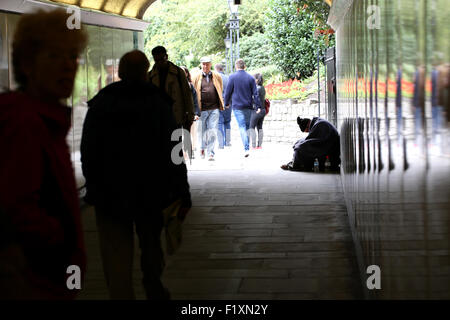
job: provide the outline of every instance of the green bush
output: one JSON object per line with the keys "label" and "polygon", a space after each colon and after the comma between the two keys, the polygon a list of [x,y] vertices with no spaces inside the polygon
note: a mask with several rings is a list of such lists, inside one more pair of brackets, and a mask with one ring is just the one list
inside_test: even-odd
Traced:
{"label": "green bush", "polygon": [[248,72],[253,75],[257,73],[261,73],[263,77],[264,81],[264,85],[269,84],[276,83],[280,83],[289,79],[285,77],[283,73],[277,66],[273,65],[268,65],[260,68],[248,69],[247,70]]}
{"label": "green bush", "polygon": [[[297,7],[295,1],[289,0],[270,0],[267,16],[266,33],[271,44],[271,53],[272,61],[282,70],[286,77],[299,79],[303,79],[311,76],[316,68],[317,60],[317,48],[323,53],[327,46],[324,36],[320,36],[315,40],[314,35],[315,30],[322,28],[321,23],[315,20],[313,14]],[[333,45],[333,41],[330,41],[330,45]]]}
{"label": "green bush", "polygon": [[246,65],[248,69],[253,69],[262,67],[267,66],[270,62],[270,44],[267,36],[261,33],[254,33],[253,35],[240,38],[240,58],[244,59]]}

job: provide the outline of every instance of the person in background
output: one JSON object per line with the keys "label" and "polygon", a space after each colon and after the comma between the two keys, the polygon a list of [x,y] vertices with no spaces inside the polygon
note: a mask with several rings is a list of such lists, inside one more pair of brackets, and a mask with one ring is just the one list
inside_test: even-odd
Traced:
{"label": "person in background", "polygon": [[333,124],[324,119],[317,117],[312,119],[298,117],[297,122],[302,132],[306,132],[309,134],[306,138],[298,140],[293,147],[294,153],[293,160],[286,164],[281,166],[282,170],[303,171],[312,171],[314,164],[314,159],[318,159],[321,170],[323,170],[327,155],[331,163],[331,170],[335,171],[339,170],[340,158],[340,136]]}
{"label": "person in background", "polygon": [[[222,149],[226,146],[231,146],[231,114],[232,108],[226,108],[220,112],[219,117],[219,133],[220,131],[219,140],[219,148]],[[223,71],[224,68],[222,64],[215,64],[215,70],[219,73],[222,78],[223,84],[223,97],[224,99],[226,89],[228,82],[228,77]]]}
{"label": "person in background", "polygon": [[216,72],[211,70],[211,58],[207,57],[202,57],[200,61],[202,65],[202,72],[196,75],[192,81],[197,92],[198,101],[201,113],[201,130],[200,130],[202,144],[201,149],[201,158],[205,159],[205,149],[209,160],[210,161],[214,161],[214,147],[217,134],[219,119],[219,111],[224,110],[223,97],[223,84],[221,76]]}
{"label": "person in background", "polygon": [[[149,81],[154,85],[164,91],[173,101],[173,114],[178,128],[183,128],[187,131],[189,131],[194,120],[194,105],[191,91],[184,71],[179,67],[169,61],[166,49],[162,46],[158,46],[152,49],[152,55],[155,63],[152,69],[149,73]],[[183,131],[183,150],[189,154],[191,151],[192,142],[190,140],[190,135]]]}
{"label": "person in background", "polygon": [[235,66],[237,71],[229,77],[229,79],[225,95],[225,104],[227,108],[232,104],[235,117],[238,123],[239,129],[244,148],[244,157],[249,157],[249,139],[248,135],[250,126],[250,120],[253,108],[261,108],[255,80],[252,76],[245,71],[245,63],[241,58],[235,61]]}
{"label": "person in background", "polygon": [[192,93],[194,104],[195,115],[194,116],[194,121],[192,125],[191,126],[190,131],[192,144],[191,159],[194,159],[194,154],[196,150],[197,140],[197,127],[198,123],[197,121],[199,118],[201,114],[198,104],[198,100],[196,91],[192,83],[192,81],[190,73],[186,66],[182,66],[181,68],[183,69],[186,75],[187,80]]}
{"label": "person in background", "polygon": [[[254,76],[256,83],[258,94],[260,101],[259,107],[254,110],[251,115],[250,124],[250,132],[252,143],[252,149],[261,149],[263,140],[263,128],[262,128],[265,115],[266,115],[265,104],[265,99],[266,93],[265,89],[263,85],[263,78],[261,74],[257,72]],[[258,134],[258,142],[256,146],[256,130]]]}
{"label": "person in background", "polygon": [[69,266],[78,266],[81,283],[86,269],[86,260],[79,206],[79,201],[73,169],[66,138],[71,125],[71,109],[61,102],[71,96],[78,65],[78,58],[87,45],[87,35],[83,29],[68,29],[66,23],[70,15],[63,9],[49,11],[41,10],[21,16],[16,27],[12,43],[12,61],[17,91],[0,94],[0,206],[14,230],[15,242],[20,249],[16,253],[22,255],[26,263],[22,278],[29,290],[23,292],[25,299],[74,299],[79,291],[69,289],[67,285],[68,277],[72,275],[67,272]]}
{"label": "person in background", "polygon": [[192,205],[185,163],[173,161],[171,153],[178,142],[171,140],[172,131],[177,128],[167,96],[156,87],[147,81],[149,62],[143,52],[135,50],[125,54],[119,61],[119,76],[121,80],[105,87],[92,99],[88,102],[89,107],[83,127],[81,146],[81,158],[83,174],[86,180],[86,202],[95,206],[96,219],[104,271],[111,299],[135,299],[132,277],[133,269],[134,233],[135,227],[141,251],[141,268],[143,276],[143,285],[148,299],[163,300],[171,298],[169,292],[163,285],[161,279],[164,267],[164,256],[160,242],[163,225],[163,216],[162,211],[176,201],[181,199],[181,209],[177,214],[182,221]]}

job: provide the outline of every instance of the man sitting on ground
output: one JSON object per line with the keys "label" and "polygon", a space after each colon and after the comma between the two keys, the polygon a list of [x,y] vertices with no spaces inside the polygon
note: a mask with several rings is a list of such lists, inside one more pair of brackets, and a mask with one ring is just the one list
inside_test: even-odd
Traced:
{"label": "man sitting on ground", "polygon": [[294,153],[293,160],[286,164],[280,167],[285,170],[302,171],[313,171],[314,161],[317,158],[319,162],[319,168],[323,170],[326,157],[328,156],[331,163],[331,170],[336,171],[339,169],[340,159],[340,138],[336,129],[331,123],[324,119],[315,116],[312,120],[304,118],[297,117],[297,122],[302,132],[308,132],[309,134],[306,138],[298,140],[293,147],[294,149]]}

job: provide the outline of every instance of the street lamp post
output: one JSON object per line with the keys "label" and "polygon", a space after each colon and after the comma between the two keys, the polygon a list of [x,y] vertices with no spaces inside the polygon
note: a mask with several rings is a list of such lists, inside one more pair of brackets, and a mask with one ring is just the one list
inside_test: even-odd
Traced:
{"label": "street lamp post", "polygon": [[[226,38],[229,39],[229,48],[227,53],[228,55],[228,59],[230,63],[229,69],[227,65],[227,72],[232,73],[235,69],[235,62],[239,57],[239,22],[238,9],[238,5],[233,3],[241,3],[234,0],[228,0],[228,4],[230,12],[230,17],[229,21],[227,25],[229,29],[229,33]],[[227,41],[226,44],[227,46]]]}
{"label": "street lamp post", "polygon": [[[229,57],[229,55],[231,47],[231,39],[229,33],[227,33],[227,37],[224,39],[226,51],[225,50],[226,64],[226,69],[225,73],[229,74],[231,69],[230,67],[231,65]],[[227,22],[227,28],[229,24]]]}

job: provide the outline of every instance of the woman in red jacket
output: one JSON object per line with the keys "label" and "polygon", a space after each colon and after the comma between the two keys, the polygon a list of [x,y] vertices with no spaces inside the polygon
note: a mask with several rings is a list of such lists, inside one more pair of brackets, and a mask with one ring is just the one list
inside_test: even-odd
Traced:
{"label": "woman in red jacket", "polygon": [[63,9],[48,12],[40,11],[30,14],[24,14],[18,23],[13,42],[13,57],[14,77],[19,86],[18,91],[0,94],[0,207],[8,217],[15,233],[15,240],[21,249],[26,263],[21,276],[30,290],[14,297],[38,299],[71,299],[76,296],[77,290],[70,290],[66,283],[70,275],[67,271],[69,266],[75,265],[80,268],[82,277],[85,269],[85,253],[83,241],[78,199],[73,170],[66,138],[71,124],[71,110],[60,102],[71,95],[78,64],[78,57],[86,45],[87,37],[82,29],[68,29],[67,22],[69,16]]}

